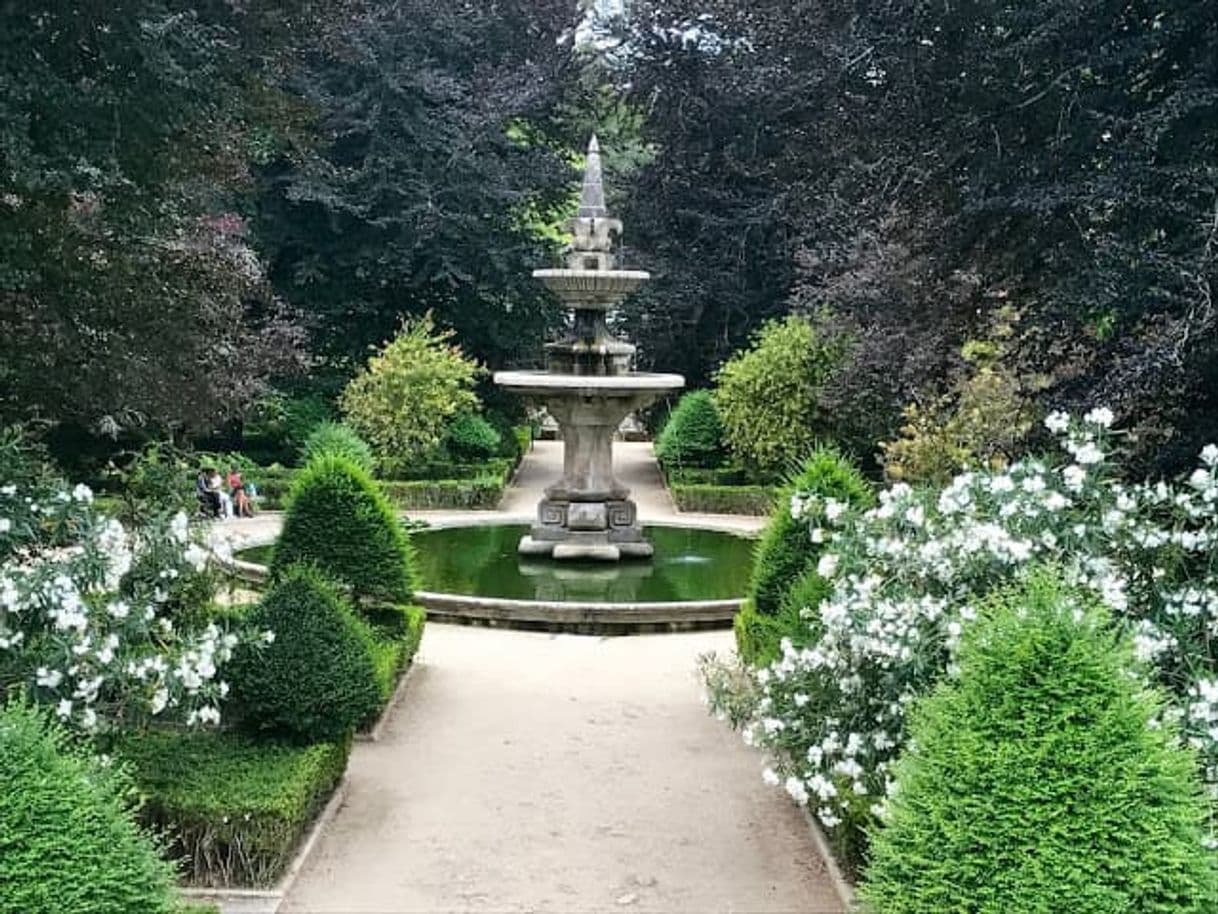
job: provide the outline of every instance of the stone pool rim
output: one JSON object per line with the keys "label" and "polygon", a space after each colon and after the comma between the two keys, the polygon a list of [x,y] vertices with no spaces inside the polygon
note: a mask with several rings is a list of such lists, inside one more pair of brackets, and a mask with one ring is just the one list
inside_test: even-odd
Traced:
{"label": "stone pool rim", "polygon": [[[636,626],[709,627],[729,627],[746,598],[740,597],[710,600],[657,602],[599,602],[527,600],[416,590],[412,599],[438,621],[474,622],[507,625],[591,628],[602,626],[629,628]],[[742,528],[729,519],[673,517],[646,521],[642,525],[732,534],[745,541],[756,541],[759,531]],[[516,525],[532,523],[532,515],[495,515],[425,518],[427,530]],[[234,558],[223,562],[233,574],[252,583],[265,583],[267,566]],[[274,544],[278,534],[257,534],[233,544],[233,552]]]}

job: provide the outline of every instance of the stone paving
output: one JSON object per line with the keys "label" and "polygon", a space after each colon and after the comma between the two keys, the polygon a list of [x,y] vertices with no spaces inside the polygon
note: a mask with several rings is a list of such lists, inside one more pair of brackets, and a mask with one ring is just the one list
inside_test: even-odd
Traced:
{"label": "stone paving", "polygon": [[[704,709],[695,667],[700,654],[732,650],[731,632],[600,638],[430,624],[406,690],[379,742],[357,744],[349,768],[346,802],[326,828],[281,909],[284,914],[437,914],[447,912],[586,914],[590,912],[836,914],[844,910],[802,814],[782,793],[761,783],[762,759]],[[617,444],[618,475],[632,487],[644,522],[687,522],[749,532],[761,526],[759,518],[683,516],[674,510],[647,444]],[[561,446],[540,441],[497,512],[427,512],[416,515],[438,523],[528,519],[544,485],[558,475]],[[279,522],[269,517],[225,524],[224,535],[257,540],[273,536]]]}

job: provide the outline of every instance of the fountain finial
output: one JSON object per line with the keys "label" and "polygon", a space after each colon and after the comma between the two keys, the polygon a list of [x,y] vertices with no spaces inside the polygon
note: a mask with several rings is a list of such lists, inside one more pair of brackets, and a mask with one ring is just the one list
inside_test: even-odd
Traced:
{"label": "fountain finial", "polygon": [[588,146],[585,169],[578,216],[582,218],[607,218],[608,212],[605,203],[602,169],[598,139],[593,133]]}
{"label": "fountain finial", "polygon": [[570,269],[584,271],[607,271],[616,268],[612,252],[615,238],[622,233],[622,222],[609,217],[605,200],[599,142],[594,133],[588,145],[585,170],[578,214],[566,224],[573,238],[568,255],[568,265]]}

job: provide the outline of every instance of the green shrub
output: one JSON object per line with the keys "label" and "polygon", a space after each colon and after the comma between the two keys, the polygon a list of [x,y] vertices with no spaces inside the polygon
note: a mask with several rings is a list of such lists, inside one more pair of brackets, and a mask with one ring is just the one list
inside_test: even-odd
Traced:
{"label": "green shrub", "polygon": [[70,744],[68,734],[30,707],[14,703],[0,712],[0,856],[0,914],[172,914],[177,906],[171,867],[160,859],[157,846],[133,819],[130,785],[122,769],[101,767],[82,750]]}
{"label": "green shrub", "polygon": [[442,446],[449,456],[458,461],[477,461],[488,460],[498,455],[502,442],[501,434],[481,415],[467,412],[460,415],[453,420],[446,429]]}
{"label": "green shrub", "polygon": [[1108,616],[1095,605],[1087,605],[1043,571],[1022,588],[1007,592],[988,608],[986,617],[967,631],[959,656],[961,674],[920,702],[911,718],[912,747],[898,763],[887,825],[876,833],[863,896],[872,914],[941,914],[948,911],[988,911],[1019,914],[1068,911],[1072,914],[1201,914],[1218,910],[1218,874],[1212,852],[1202,846],[1207,813],[1193,755],[1181,749],[1173,726],[1157,723],[1162,703],[1133,672],[1132,645],[1114,640]]}
{"label": "green shrub", "polygon": [[774,504],[776,492],[774,488],[766,486],[672,485],[669,490],[679,511],[698,513],[750,515],[757,516],[769,513]]}
{"label": "green shrub", "polygon": [[533,430],[530,426],[525,425],[512,427],[512,435],[516,444],[516,460],[517,462],[532,449],[534,437]]}
{"label": "green shrub", "polygon": [[473,463],[434,461],[427,462],[409,461],[396,461],[383,466],[382,479],[389,482],[413,481],[467,480],[491,476],[506,480],[510,478],[515,466],[514,460],[508,458],[495,458],[485,461]]}
{"label": "green shrub", "polygon": [[372,445],[379,460],[414,459],[434,450],[441,442],[446,428],[453,417],[477,408],[478,400],[472,389],[482,369],[451,342],[454,332],[437,330],[430,313],[420,319],[404,322],[399,334],[368,362],[367,368],[352,380],[342,394],[341,406],[346,418]]}
{"label": "green shrub", "polygon": [[366,624],[354,616],[335,587],[315,569],[299,566],[287,569],[248,618],[253,629],[274,632],[272,643],[258,647],[244,646],[235,653],[229,671],[233,692],[245,727],[307,742],[342,738],[380,710],[381,700],[373,659],[373,634]]}
{"label": "green shrub", "polygon": [[772,484],[776,479],[764,477],[738,466],[725,466],[714,468],[679,467],[663,467],[665,479],[670,486],[677,485],[748,486]]}
{"label": "green shrub", "polygon": [[301,746],[252,739],[236,733],[156,731],[126,737],[115,752],[131,765],[138,785],[147,798],[140,817],[154,828],[171,833],[175,854],[183,860],[186,880],[195,885],[264,887],[274,883],[291,861],[305,831],[338,785],[346,766],[351,742],[345,740]]}
{"label": "green shrub", "polygon": [[815,616],[805,617],[805,610],[813,611],[831,591],[831,585],[812,567],[808,567],[784,595],[776,614],[763,614],[758,612],[752,599],[746,600],[734,620],[734,626],[738,655],[749,665],[755,667],[768,666],[782,656],[781,643],[784,638],[789,639],[794,647],[803,647],[816,639]]}
{"label": "green shrub", "polygon": [[[376,634],[372,643],[372,658],[378,687],[383,705],[391,699],[401,673],[409,664],[417,651],[422,638],[426,617],[425,609],[415,606],[384,606],[379,608],[379,615],[375,623]],[[382,709],[378,709],[378,714],[364,724],[373,721]]]}
{"label": "green shrub", "polygon": [[821,338],[808,321],[793,315],[782,321],[767,323],[754,338],[751,348],[734,355],[717,373],[714,400],[725,431],[725,439],[731,452],[748,466],[762,471],[779,472],[804,457],[811,449],[818,434],[818,396],[822,383],[844,356],[840,343]]}
{"label": "green shrub", "polygon": [[389,501],[368,474],[346,459],[328,456],[313,463],[297,474],[289,499],[289,506],[283,529],[272,558],[270,569],[273,578],[294,563],[315,563],[327,576],[349,588],[357,601],[407,603],[414,584],[413,561],[409,541]]}
{"label": "green shrub", "polygon": [[301,452],[302,463],[308,464],[321,457],[336,456],[345,458],[371,474],[374,468],[374,459],[371,447],[350,427],[342,423],[326,421],[317,425],[307,438]]}
{"label": "green shrub", "polygon": [[402,510],[475,509],[494,509],[501,501],[506,486],[502,477],[489,475],[469,479],[397,481],[385,483],[383,488],[396,507]]}
{"label": "green shrub", "polygon": [[769,522],[758,543],[750,591],[758,613],[769,616],[778,613],[784,595],[820,554],[823,545],[812,543],[809,520],[792,518],[791,501],[792,495],[813,496],[822,504],[831,499],[848,507],[867,508],[873,500],[873,493],[868,483],[848,460],[832,447],[819,447],[804,463],[799,473],[791,479],[778,496]]}
{"label": "green shrub", "polygon": [[692,467],[713,468],[721,466],[726,457],[723,426],[711,392],[703,390],[690,392],[682,396],[656,441],[655,450],[657,458],[664,467]]}

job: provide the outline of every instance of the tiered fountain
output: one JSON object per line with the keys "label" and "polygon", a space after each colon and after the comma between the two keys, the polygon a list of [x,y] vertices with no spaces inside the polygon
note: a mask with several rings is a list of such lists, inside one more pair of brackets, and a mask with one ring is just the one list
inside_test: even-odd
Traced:
{"label": "tiered fountain", "polygon": [[607,313],[651,278],[647,272],[617,269],[613,248],[623,229],[620,221],[609,217],[605,204],[599,148],[595,135],[590,142],[578,215],[567,226],[573,237],[564,268],[536,270],[533,275],[549,288],[573,314],[564,339],[547,345],[547,371],[498,371],[493,382],[544,406],[559,424],[564,444],[564,472],[561,479],[546,489],[531,532],[519,541],[521,555],[551,556],[555,559],[617,561],[623,558],[649,558],[654,550],[645,538],[629,490],[613,477],[612,442],[622,419],[666,393],[684,387],[681,375],[632,372],[635,346],[613,337],[606,323]]}

